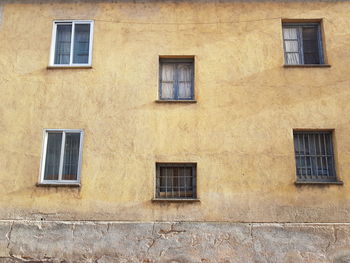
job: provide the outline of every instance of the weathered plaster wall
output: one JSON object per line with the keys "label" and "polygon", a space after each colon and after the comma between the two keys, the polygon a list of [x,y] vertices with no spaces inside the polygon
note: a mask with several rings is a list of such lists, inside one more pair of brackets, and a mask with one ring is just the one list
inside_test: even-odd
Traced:
{"label": "weathered plaster wall", "polygon": [[[350,2],[257,2],[251,3],[224,1],[123,1],[116,3],[105,1],[46,2],[38,5],[33,1],[5,1],[0,29],[0,219],[7,219],[109,220],[162,221],[304,222],[350,222],[350,164],[349,105],[350,23]],[[83,152],[82,185],[81,189],[36,187],[39,171],[43,128],[71,128],[84,129],[85,136]],[[343,186],[315,186],[295,187],[292,128],[334,128],[337,176],[345,182]],[[95,23],[92,69],[47,70],[53,19],[94,19]],[[325,35],[325,50],[330,68],[283,68],[283,50],[280,18],[322,18]],[[198,196],[202,202],[187,204],[160,204],[152,202],[156,161],[189,161],[198,163]],[[196,104],[157,104],[158,76],[158,55],[195,55],[195,86]]]}
{"label": "weathered plaster wall", "polygon": [[68,222],[59,221],[49,222],[1,221],[0,226],[0,262],[20,262],[24,261],[37,262],[67,262],[124,263],[128,262],[139,263],[246,263],[345,263],[350,261],[350,224],[249,224],[227,223],[176,223],[172,222],[162,223]]}

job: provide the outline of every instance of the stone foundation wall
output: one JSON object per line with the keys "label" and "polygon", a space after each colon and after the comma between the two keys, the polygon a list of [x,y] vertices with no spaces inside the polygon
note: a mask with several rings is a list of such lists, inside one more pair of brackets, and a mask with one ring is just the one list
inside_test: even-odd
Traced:
{"label": "stone foundation wall", "polygon": [[181,222],[153,223],[129,222],[40,221],[0,221],[0,262],[94,262],[98,263],[117,262],[135,262],[149,263],[153,262],[170,263],[182,262],[191,263],[215,262],[226,263],[240,262],[244,263],[255,262],[278,263],[313,262],[317,263],[330,262],[339,263],[350,262],[350,224],[300,224],[254,223],[250,224],[230,223]]}

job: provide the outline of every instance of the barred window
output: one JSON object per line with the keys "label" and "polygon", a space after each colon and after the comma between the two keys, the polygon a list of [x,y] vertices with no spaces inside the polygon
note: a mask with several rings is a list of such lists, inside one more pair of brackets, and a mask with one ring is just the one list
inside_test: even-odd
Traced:
{"label": "barred window", "polygon": [[283,33],[285,56],[285,63],[288,65],[313,64],[324,64],[322,42],[320,28],[320,23],[283,23]]}
{"label": "barred window", "polygon": [[191,199],[196,198],[196,163],[156,163],[156,198],[177,199]]}
{"label": "barred window", "polygon": [[336,177],[334,159],[332,140],[332,131],[294,131],[294,143],[296,163],[297,182],[335,182],[337,181]]}

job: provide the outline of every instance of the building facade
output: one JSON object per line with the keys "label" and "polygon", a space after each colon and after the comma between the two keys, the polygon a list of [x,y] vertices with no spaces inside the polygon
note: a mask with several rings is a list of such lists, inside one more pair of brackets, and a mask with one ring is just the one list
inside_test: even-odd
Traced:
{"label": "building facade", "polygon": [[270,262],[350,262],[350,174],[350,120],[348,116],[350,88],[350,1],[134,1],[2,0],[0,4],[0,183],[0,261],[9,262]]}

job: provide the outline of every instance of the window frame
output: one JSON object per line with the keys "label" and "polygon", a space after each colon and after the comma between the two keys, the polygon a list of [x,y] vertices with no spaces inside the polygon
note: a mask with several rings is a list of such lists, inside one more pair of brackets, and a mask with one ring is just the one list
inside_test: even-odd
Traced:
{"label": "window frame", "polygon": [[[323,23],[321,21],[319,22],[282,22],[282,35],[284,54],[284,64],[287,66],[296,66],[321,65],[325,65],[324,47],[323,43],[322,30],[321,24]],[[304,57],[303,40],[302,33],[301,29],[308,27],[316,27],[317,29],[317,39],[318,47],[319,63],[317,64],[306,64],[304,61]],[[296,52],[287,52],[285,43],[286,39],[285,40],[283,29],[285,28],[298,28],[297,33],[297,39],[298,43],[300,64],[288,64],[287,61],[287,53],[298,53]]]}
{"label": "window frame", "polygon": [[[49,66],[52,67],[72,67],[70,68],[79,67],[91,67],[92,65],[92,53],[93,43],[94,21],[92,20],[54,20],[53,23],[52,35],[50,53],[50,57]],[[73,63],[74,40],[75,34],[75,24],[90,24],[89,48],[89,50],[88,63]],[[70,63],[68,64],[55,64],[55,53],[56,47],[57,29],[57,25],[58,25],[61,24],[72,25],[71,37],[70,58]]]}
{"label": "window frame", "polygon": [[[158,100],[161,101],[180,101],[178,102],[185,101],[195,101],[195,90],[194,86],[195,86],[194,82],[195,72],[195,61],[194,57],[179,57],[171,58],[163,57],[159,57],[159,78],[158,85],[159,83],[159,88],[158,92],[159,92]],[[191,97],[189,98],[178,98],[179,89],[178,82],[178,71],[176,68],[176,77],[174,81],[175,83],[174,82],[175,88],[173,85],[174,93],[174,98],[162,98],[162,70],[163,64],[172,64],[176,65],[181,64],[187,64],[191,64],[192,68],[191,81]]]}
{"label": "window frame", "polygon": [[[43,129],[43,137],[42,150],[40,166],[39,183],[41,185],[80,185],[80,180],[82,161],[82,154],[84,134],[84,131],[79,129]],[[77,180],[63,180],[59,178],[62,178],[63,156],[65,144],[65,133],[80,133],[79,152],[78,163],[77,176]],[[45,166],[47,150],[48,134],[50,133],[54,133],[62,132],[61,150],[60,155],[60,169],[61,173],[58,180],[44,180]]]}
{"label": "window frame", "polygon": [[[294,129],[293,132],[293,144],[295,167],[296,184],[332,184],[343,183],[338,179],[337,172],[336,163],[336,159],[334,147],[334,130],[322,130]],[[323,143],[325,148],[321,149],[322,144],[319,140],[319,145],[321,153],[323,150],[325,154],[298,154],[297,156],[297,149],[295,145],[295,136],[298,135],[308,136],[314,134],[320,135],[324,134],[328,135],[329,141],[324,137]],[[307,165],[307,159],[312,157],[316,158],[316,169],[327,167],[327,172],[328,178],[321,178],[319,174],[315,176],[313,170],[311,170],[311,178],[299,178],[306,175],[298,175],[298,169],[306,169],[298,167],[298,162],[297,157],[301,157],[299,156],[304,155],[305,161]],[[317,158],[323,158],[324,156],[326,159],[324,166],[322,159],[321,160],[321,167],[318,167],[317,162]],[[333,167],[329,167],[327,161],[327,155],[330,155],[332,166]],[[330,144],[329,154],[326,153],[327,144]],[[311,152],[309,137],[308,138],[308,151]],[[310,163],[314,161],[313,159],[310,159]],[[306,152],[306,147],[304,144],[304,149]],[[331,172],[332,176],[328,176]],[[315,144],[315,150],[317,147]],[[305,177],[309,177],[308,175]],[[305,139],[304,142],[305,145]]]}
{"label": "window frame", "polygon": [[[197,187],[197,163],[195,162],[156,162],[155,169],[156,167],[155,176],[155,187],[154,196],[153,200],[158,201],[156,200],[165,201],[193,201],[198,200]],[[192,170],[192,195],[191,197],[164,197],[160,196],[160,168],[162,167],[190,167]]]}

